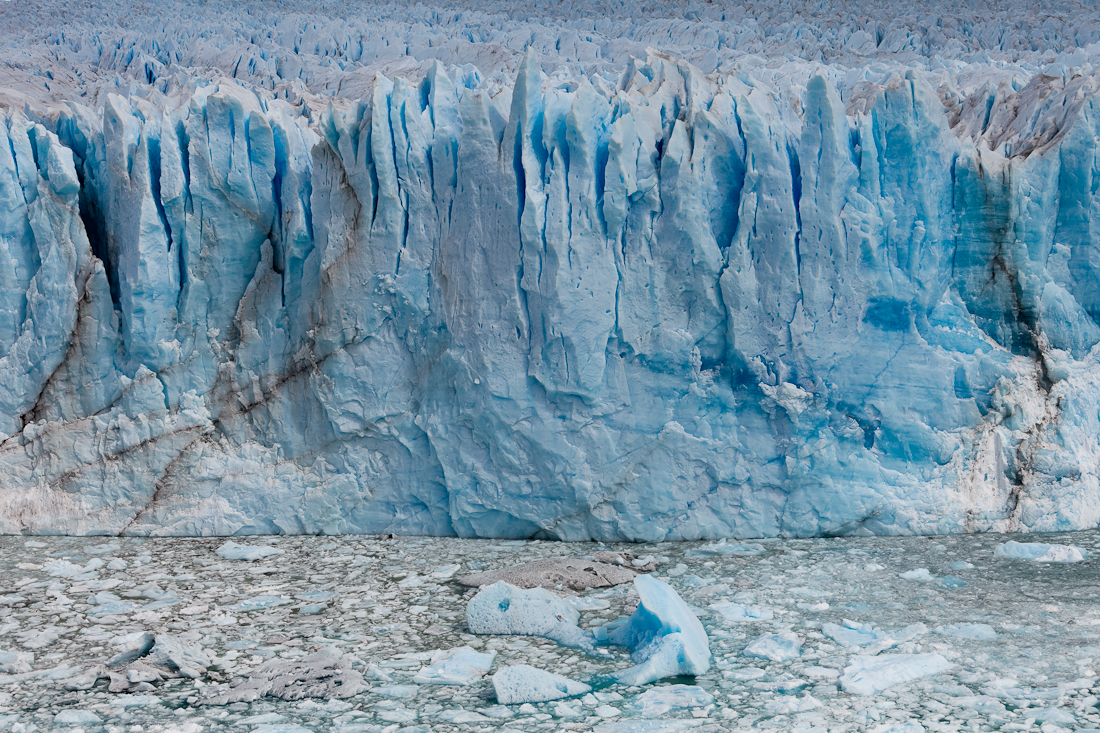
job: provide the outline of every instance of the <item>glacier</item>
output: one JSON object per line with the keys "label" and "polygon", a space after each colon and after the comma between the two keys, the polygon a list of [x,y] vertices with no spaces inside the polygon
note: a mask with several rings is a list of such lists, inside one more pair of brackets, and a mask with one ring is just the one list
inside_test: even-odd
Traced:
{"label": "glacier", "polygon": [[1076,3],[1052,4],[1043,24],[1011,25],[1016,6],[919,8],[886,23],[871,5],[840,26],[814,4],[787,3],[763,23],[760,5],[647,3],[579,6],[472,4],[462,10],[378,5],[374,16],[343,17],[323,4],[294,15],[257,2],[245,13],[180,7],[172,24],[133,5],[89,6],[61,19],[50,2],[31,8],[0,5],[0,178],[0,533],[175,535],[374,533],[645,541],[786,536],[1068,531],[1100,524],[1100,96],[1100,21]]}

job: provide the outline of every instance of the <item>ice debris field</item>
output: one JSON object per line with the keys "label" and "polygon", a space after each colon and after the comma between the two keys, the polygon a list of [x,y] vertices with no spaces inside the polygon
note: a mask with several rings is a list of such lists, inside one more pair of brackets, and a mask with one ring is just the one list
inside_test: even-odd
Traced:
{"label": "ice debris field", "polygon": [[1100,552],[1100,533],[1090,531],[1043,537],[1043,544],[989,534],[940,537],[795,539],[616,545],[442,538],[257,536],[243,545],[212,538],[0,537],[0,732],[199,733],[410,733],[574,731],[597,733],[732,733],[741,731],[906,733],[1004,731],[1059,733],[1100,730],[1100,585],[1094,553]]}
{"label": "ice debris field", "polygon": [[0,2],[0,533],[100,535],[396,534],[615,541],[1087,530],[1100,522],[1100,107],[1100,23],[1094,3],[551,2],[426,4],[42,2]]}

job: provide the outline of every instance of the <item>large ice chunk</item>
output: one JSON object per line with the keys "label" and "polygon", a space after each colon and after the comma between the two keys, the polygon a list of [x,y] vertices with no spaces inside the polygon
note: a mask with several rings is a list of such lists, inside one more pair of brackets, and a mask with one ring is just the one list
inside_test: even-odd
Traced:
{"label": "large ice chunk", "polygon": [[699,620],[671,586],[651,575],[641,575],[633,582],[641,601],[629,621],[608,636],[611,643],[630,647],[636,666],[613,674],[613,678],[622,684],[641,685],[671,676],[704,674],[709,670],[711,654],[707,635]]}
{"label": "large ice chunk", "polygon": [[548,638],[566,646],[591,650],[594,646],[594,639],[591,633],[577,627],[580,616],[576,608],[544,588],[520,589],[501,580],[482,589],[468,603],[466,609],[467,627],[475,634],[527,635]]}
{"label": "large ice chunk", "polygon": [[584,694],[592,690],[589,685],[571,680],[563,676],[527,665],[512,665],[499,670],[492,679],[498,702],[502,704],[514,704],[544,702]]}

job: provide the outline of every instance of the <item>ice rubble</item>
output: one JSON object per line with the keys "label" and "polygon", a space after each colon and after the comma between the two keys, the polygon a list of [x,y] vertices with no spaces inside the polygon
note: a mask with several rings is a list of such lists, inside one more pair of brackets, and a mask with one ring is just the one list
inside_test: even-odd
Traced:
{"label": "ice rubble", "polygon": [[478,4],[473,14],[383,5],[356,17],[288,16],[260,2],[249,16],[185,7],[171,26],[124,1],[104,12],[51,13],[48,3],[4,5],[0,53],[0,433],[0,532],[130,534],[386,533],[625,540],[1072,529],[1100,522],[1100,351],[1097,243],[1100,22],[1089,11],[1047,13],[1038,25],[1019,24],[1012,2],[986,12],[955,5],[885,15],[869,5],[843,24],[815,3],[793,2],[756,19],[764,3],[663,5],[645,22],[619,10]]}

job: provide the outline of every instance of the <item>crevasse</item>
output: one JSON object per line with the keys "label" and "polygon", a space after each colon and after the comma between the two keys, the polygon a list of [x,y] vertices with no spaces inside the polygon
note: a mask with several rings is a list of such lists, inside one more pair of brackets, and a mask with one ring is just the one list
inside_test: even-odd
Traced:
{"label": "crevasse", "polygon": [[951,103],[917,72],[857,83],[826,66],[783,91],[744,75],[708,74],[658,55],[630,62],[617,85],[585,75],[547,77],[528,52],[513,83],[497,88],[466,69],[435,64],[421,81],[375,78],[368,99],[335,101],[315,113],[223,80],[182,97],[109,95],[96,110],[70,102],[44,113],[5,111],[0,134],[0,532],[100,534],[396,533],[613,540],[1076,529],[1100,521],[1100,325],[1100,117],[1097,75],[1036,76],[1020,89],[990,88]]}

